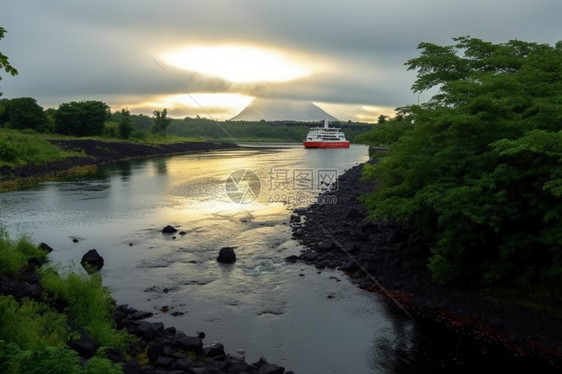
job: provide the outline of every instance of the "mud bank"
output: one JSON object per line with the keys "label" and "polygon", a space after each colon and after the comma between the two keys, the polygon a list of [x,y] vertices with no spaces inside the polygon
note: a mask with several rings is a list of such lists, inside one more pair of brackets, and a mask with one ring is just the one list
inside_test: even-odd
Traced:
{"label": "mud bank", "polygon": [[39,178],[60,173],[78,167],[102,165],[123,160],[185,153],[206,151],[220,149],[238,148],[237,144],[231,143],[207,142],[188,142],[172,144],[152,145],[140,144],[125,142],[108,142],[86,139],[82,140],[53,140],[51,143],[65,150],[84,152],[86,157],[71,157],[39,165],[30,164],[12,169],[5,166],[0,169],[0,181],[22,178]]}

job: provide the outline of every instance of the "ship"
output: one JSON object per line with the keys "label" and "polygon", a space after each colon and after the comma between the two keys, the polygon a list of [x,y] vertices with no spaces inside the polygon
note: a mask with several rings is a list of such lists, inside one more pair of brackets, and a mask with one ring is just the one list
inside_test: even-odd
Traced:
{"label": "ship", "polygon": [[349,148],[350,142],[346,140],[345,135],[341,129],[337,128],[333,128],[329,127],[329,122],[325,119],[323,127],[317,127],[311,128],[303,144],[305,148]]}

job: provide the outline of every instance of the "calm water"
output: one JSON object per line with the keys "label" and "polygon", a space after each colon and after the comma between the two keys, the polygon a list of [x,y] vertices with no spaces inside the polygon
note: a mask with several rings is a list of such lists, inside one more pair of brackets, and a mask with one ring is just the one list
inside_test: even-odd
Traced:
{"label": "calm water", "polygon": [[[367,149],[361,146],[353,146],[349,149],[307,150],[298,145],[285,145],[273,148],[258,147],[134,161],[102,168],[87,178],[45,183],[31,190],[0,194],[0,225],[14,237],[23,232],[37,242],[45,242],[53,247],[52,260],[81,272],[80,259],[87,250],[95,247],[104,258],[103,280],[118,302],[156,313],[152,319],[192,334],[199,330],[206,331],[205,344],[220,340],[231,353],[245,347],[247,360],[252,363],[262,356],[297,373],[393,373],[408,363],[408,352],[416,334],[413,324],[379,296],[359,290],[337,271],[321,271],[306,265],[284,263],[284,257],[299,253],[302,248],[291,237],[289,219],[293,208],[309,204],[339,173],[367,159]],[[219,265],[216,260],[219,249],[225,246],[236,246],[237,262],[231,266]],[[169,224],[184,231],[185,235],[163,235],[160,229]],[[169,308],[167,314],[161,311],[162,305]]]}

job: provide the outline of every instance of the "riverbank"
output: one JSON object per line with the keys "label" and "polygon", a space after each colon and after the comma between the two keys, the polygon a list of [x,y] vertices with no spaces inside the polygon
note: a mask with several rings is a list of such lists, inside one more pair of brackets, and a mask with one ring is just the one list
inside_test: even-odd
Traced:
{"label": "riverbank", "polygon": [[399,223],[379,222],[364,222],[367,212],[357,199],[361,194],[374,190],[375,184],[360,182],[362,164],[350,169],[338,179],[337,188],[324,194],[336,196],[337,204],[315,204],[307,208],[295,210],[292,220],[293,236],[307,247],[300,256],[291,256],[288,261],[302,261],[320,268],[336,268],[344,272],[361,288],[384,294],[431,336],[439,336],[443,343],[436,354],[442,362],[436,362],[434,358],[427,357],[427,369],[434,372],[445,365],[449,369],[462,370],[494,367],[515,369],[532,368],[538,372],[555,372],[562,367],[562,321],[543,312],[533,312],[519,306],[483,298],[477,289],[457,289],[434,284],[427,268],[428,248],[419,234],[412,233]]}
{"label": "riverbank", "polygon": [[[268,362],[264,357],[253,363],[246,363],[244,350],[231,354],[227,353],[221,343],[204,344],[205,333],[200,331],[191,336],[173,327],[165,327],[163,323],[145,321],[154,313],[135,309],[126,305],[116,306],[107,289],[102,286],[101,279],[97,274],[90,276],[74,273],[61,276],[50,265],[44,266],[48,261],[48,254],[54,249],[43,242],[37,247],[24,238],[14,243],[5,236],[0,236],[0,308],[3,313],[0,330],[0,371],[10,373],[30,372],[32,367],[37,371],[54,372],[100,372],[132,374],[148,373],[224,373],[291,374],[282,367]],[[93,249],[83,259],[82,264],[90,274],[102,268],[105,260]]]}
{"label": "riverbank", "polygon": [[0,166],[0,183],[16,182],[16,189],[18,185],[24,186],[28,185],[27,181],[41,180],[77,170],[85,169],[120,161],[141,158],[179,154],[191,152],[199,152],[220,149],[238,148],[235,143],[217,142],[185,142],[166,144],[144,144],[128,142],[115,142],[87,139],[75,139],[71,140],[50,140],[49,142],[63,150],[84,154],[84,156],[74,156],[40,164],[30,163],[24,166],[14,167]]}

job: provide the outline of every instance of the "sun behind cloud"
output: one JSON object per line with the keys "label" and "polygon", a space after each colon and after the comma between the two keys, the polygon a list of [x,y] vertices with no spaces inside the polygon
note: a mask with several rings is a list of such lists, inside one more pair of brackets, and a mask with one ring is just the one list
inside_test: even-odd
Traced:
{"label": "sun behind cloud", "polygon": [[230,44],[226,45],[206,46],[199,45],[191,46],[173,51],[164,55],[164,60],[175,67],[185,70],[215,76],[236,83],[265,82],[285,82],[310,75],[312,70],[308,63],[287,53],[251,46]]}
{"label": "sun behind cloud", "polygon": [[227,120],[235,116],[253,100],[253,97],[238,94],[220,93],[194,93],[192,94],[179,94],[136,96],[126,97],[119,100],[108,100],[112,108],[126,108],[132,112],[137,114],[139,113],[152,116],[154,110],[158,110],[167,109],[169,116],[173,118],[179,118],[201,116],[201,117],[216,120]]}

